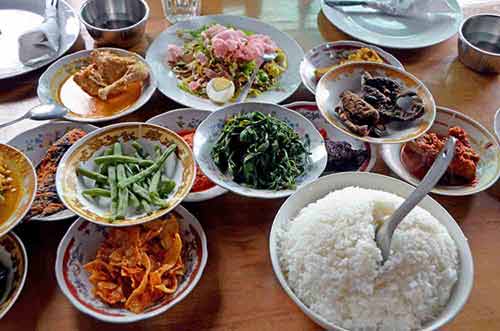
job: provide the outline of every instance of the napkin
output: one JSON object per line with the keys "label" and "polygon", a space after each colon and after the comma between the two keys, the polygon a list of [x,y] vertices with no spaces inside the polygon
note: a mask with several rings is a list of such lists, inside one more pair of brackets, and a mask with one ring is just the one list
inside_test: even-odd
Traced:
{"label": "napkin", "polygon": [[47,4],[45,12],[45,18],[42,24],[36,28],[25,33],[19,37],[19,58],[24,65],[31,66],[39,63],[53,58],[58,54],[59,48],[59,38],[58,11],[56,6]]}

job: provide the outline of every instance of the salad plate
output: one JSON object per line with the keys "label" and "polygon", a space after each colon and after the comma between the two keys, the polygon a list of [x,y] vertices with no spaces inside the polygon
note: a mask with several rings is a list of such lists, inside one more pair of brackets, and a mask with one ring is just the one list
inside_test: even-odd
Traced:
{"label": "salad plate", "polygon": [[[225,76],[236,85],[234,96],[241,91],[240,80],[245,83],[253,71],[251,61],[242,59],[253,58],[246,50],[244,55],[240,54],[237,61],[233,61],[230,53],[226,52],[226,48],[219,48],[216,54],[213,47],[205,48],[203,38],[212,33],[207,34],[206,29],[217,24],[227,28],[231,28],[241,30],[241,38],[258,38],[260,34],[268,42],[273,44],[284,53],[285,59],[280,59],[280,63],[286,69],[273,77],[273,69],[265,70],[265,74],[259,71],[259,75],[263,82],[266,77],[277,82],[276,86],[268,86],[256,97],[249,96],[249,101],[274,103],[279,103],[294,93],[300,84],[299,66],[304,54],[303,50],[293,38],[270,25],[254,19],[240,16],[219,15],[197,17],[188,21],[180,22],[168,28],[157,37],[147,51],[146,60],[152,68],[154,75],[158,81],[158,88],[163,94],[179,103],[192,108],[208,110],[216,110],[223,105],[209,100],[203,92],[209,76],[214,77]],[[198,71],[203,73],[198,77],[190,77],[189,69],[185,70],[187,78],[180,81],[171,67],[173,63],[178,63],[175,58],[171,58],[173,49],[181,58],[183,53],[190,52],[188,62],[194,53],[198,57],[198,52],[190,48],[204,49],[200,59],[189,63],[190,66],[195,65]],[[197,81],[201,82],[201,87],[196,83],[190,87],[188,82]],[[261,69],[271,65],[275,68],[275,63],[271,62],[263,65]],[[231,63],[237,63],[237,67],[229,68]],[[176,72],[180,76],[181,69],[176,67]],[[234,101],[234,97],[230,101],[224,104],[227,105]],[[207,56],[207,64],[200,64],[205,62]]]}
{"label": "salad plate", "polygon": [[321,7],[322,11],[328,20],[341,31],[361,41],[380,46],[397,49],[416,49],[431,46],[439,43],[451,37],[457,33],[463,14],[460,6],[457,0],[446,0],[448,10],[443,14],[447,17],[431,20],[424,20],[412,18],[392,16],[385,14],[379,13],[372,9],[364,8],[360,6],[332,8],[325,3],[329,0],[321,0]]}
{"label": "salad plate", "polygon": [[60,46],[56,57],[41,62],[31,66],[24,65],[19,58],[18,49],[18,37],[27,31],[36,27],[43,22],[44,18],[45,5],[45,1],[27,0],[6,0],[0,2],[0,21],[2,25],[1,29],[0,48],[2,52],[0,56],[0,79],[10,78],[33,71],[46,65],[60,57],[68,51],[73,46],[77,39],[80,31],[80,24],[77,15],[71,6],[64,0],[59,0],[58,15],[59,30],[61,34],[60,39]]}

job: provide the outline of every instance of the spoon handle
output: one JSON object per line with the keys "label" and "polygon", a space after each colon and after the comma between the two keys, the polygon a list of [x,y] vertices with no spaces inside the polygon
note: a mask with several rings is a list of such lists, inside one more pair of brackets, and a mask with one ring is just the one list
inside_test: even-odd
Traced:
{"label": "spoon handle", "polygon": [[392,236],[396,228],[408,213],[431,191],[441,178],[447,169],[454,156],[456,138],[450,136],[443,148],[427,173],[415,190],[410,195],[399,207],[386,222],[382,224],[376,234],[376,240],[381,250],[384,262],[388,258],[390,251],[390,247]]}
{"label": "spoon handle", "polygon": [[256,77],[258,72],[264,61],[261,59],[257,61],[255,68],[250,77],[247,83],[236,100],[236,103],[240,103],[245,101]]}
{"label": "spoon handle", "polygon": [[27,112],[21,116],[12,120],[2,123],[0,123],[0,129],[11,125],[20,121],[26,119],[30,117],[30,113],[29,111]]}

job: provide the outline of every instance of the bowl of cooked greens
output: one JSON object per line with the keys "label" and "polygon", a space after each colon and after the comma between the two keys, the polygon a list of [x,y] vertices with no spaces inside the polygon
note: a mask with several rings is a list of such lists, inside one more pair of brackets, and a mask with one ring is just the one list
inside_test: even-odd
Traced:
{"label": "bowl of cooked greens", "polygon": [[205,175],[216,184],[240,195],[258,198],[277,198],[289,196],[298,188],[318,178],[325,168],[327,161],[327,154],[323,138],[311,122],[299,113],[275,104],[250,102],[226,106],[208,116],[200,125],[196,131],[194,139],[194,154],[199,166]]}
{"label": "bowl of cooked greens", "polygon": [[143,123],[121,123],[108,126],[90,133],[75,143],[65,154],[61,160],[56,175],[57,192],[65,206],[79,216],[95,223],[113,226],[126,226],[144,223],[158,218],[175,208],[189,193],[194,182],[196,169],[191,149],[183,139],[171,130],[155,125]]}

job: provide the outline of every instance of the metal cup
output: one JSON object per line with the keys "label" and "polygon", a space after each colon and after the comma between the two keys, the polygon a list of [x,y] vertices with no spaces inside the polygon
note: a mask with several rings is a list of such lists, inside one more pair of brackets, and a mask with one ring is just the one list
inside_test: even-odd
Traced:
{"label": "metal cup", "polygon": [[88,0],[80,7],[80,19],[93,39],[101,46],[115,46],[125,48],[131,47],[139,42],[145,33],[146,23],[149,16],[149,7],[144,0]]}
{"label": "metal cup", "polygon": [[468,67],[479,72],[500,73],[500,16],[495,14],[480,14],[469,17],[462,22],[459,32],[458,46],[459,60]]}

